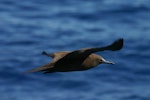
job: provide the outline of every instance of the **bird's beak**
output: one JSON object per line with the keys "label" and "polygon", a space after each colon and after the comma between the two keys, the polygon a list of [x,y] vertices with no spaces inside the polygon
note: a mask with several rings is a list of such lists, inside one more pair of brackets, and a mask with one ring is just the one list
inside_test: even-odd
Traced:
{"label": "bird's beak", "polygon": [[106,64],[114,64],[116,63],[104,60],[103,63]]}

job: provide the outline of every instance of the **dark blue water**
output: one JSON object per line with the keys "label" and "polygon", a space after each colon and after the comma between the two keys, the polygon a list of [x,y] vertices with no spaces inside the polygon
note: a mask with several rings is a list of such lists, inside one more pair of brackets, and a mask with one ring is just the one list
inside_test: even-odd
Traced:
{"label": "dark blue water", "polygon": [[[0,66],[0,100],[150,100],[150,0],[0,0]],[[52,59],[50,59],[40,54],[44,50],[49,52],[53,52],[67,50],[74,50],[87,47],[97,47],[106,45],[119,38],[125,38],[125,43],[124,47],[121,51],[115,52],[106,51],[98,53],[108,60],[113,61],[117,64],[113,65],[101,65],[93,69],[81,72],[56,73],[50,74],[35,73],[31,74],[21,74],[26,70],[34,68],[49,62]]]}

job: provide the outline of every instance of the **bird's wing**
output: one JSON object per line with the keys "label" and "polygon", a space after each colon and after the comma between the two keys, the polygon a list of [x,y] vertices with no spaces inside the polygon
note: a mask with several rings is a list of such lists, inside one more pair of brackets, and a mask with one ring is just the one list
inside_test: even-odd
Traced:
{"label": "bird's wing", "polygon": [[69,53],[57,61],[55,65],[62,65],[67,62],[71,64],[72,63],[76,63],[80,64],[91,54],[95,52],[103,51],[108,50],[114,51],[119,50],[123,47],[123,39],[119,39],[117,40],[110,45],[103,47],[95,48],[91,48],[76,50],[74,51]]}
{"label": "bird's wing", "polygon": [[53,63],[48,63],[48,64],[41,66],[37,68],[32,69],[25,72],[23,73],[27,73],[38,72],[45,71],[50,69],[53,68]]}
{"label": "bird's wing", "polygon": [[119,39],[115,41],[110,45],[102,47],[95,48],[91,48],[83,49],[83,52],[81,48],[81,50],[82,52],[91,53],[103,51],[107,50],[116,51],[122,49],[123,45],[123,41],[125,41],[121,38],[122,39]]}
{"label": "bird's wing", "polygon": [[50,57],[54,58],[55,57],[54,53],[48,53],[45,51],[43,51],[42,54],[47,56]]}
{"label": "bird's wing", "polygon": [[45,51],[43,51],[42,54],[47,56],[50,57],[54,58],[56,60],[62,57],[63,57],[69,53],[71,52],[69,51],[65,51],[52,53],[48,53]]}

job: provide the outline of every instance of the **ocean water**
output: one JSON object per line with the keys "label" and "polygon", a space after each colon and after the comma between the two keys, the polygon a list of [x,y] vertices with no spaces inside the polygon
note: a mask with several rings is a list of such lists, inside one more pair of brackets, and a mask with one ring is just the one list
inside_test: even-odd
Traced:
{"label": "ocean water", "polygon": [[[0,66],[0,100],[150,100],[150,0],[21,0],[0,0]],[[97,53],[106,59],[115,62],[115,65],[100,65],[97,67],[86,71],[76,72],[59,73],[45,74],[39,73],[23,74],[22,72],[42,65],[51,61],[51,59],[40,54],[43,51],[52,52],[70,50],[74,50],[89,47],[98,47],[110,44],[110,43],[119,38],[124,38],[125,42],[123,49],[117,52],[107,51]]]}

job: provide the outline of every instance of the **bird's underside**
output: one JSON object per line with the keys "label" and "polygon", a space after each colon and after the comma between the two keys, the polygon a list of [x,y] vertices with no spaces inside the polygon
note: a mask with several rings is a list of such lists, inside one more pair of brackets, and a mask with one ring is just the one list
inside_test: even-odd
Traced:
{"label": "bird's underside", "polygon": [[27,71],[27,73],[34,72],[41,72],[41,71],[45,73],[58,72],[62,72],[75,71],[79,71],[86,70],[98,65],[94,64],[97,62],[94,60],[99,59],[103,59],[103,58],[95,54],[92,53],[108,50],[115,51],[120,50],[123,46],[123,39],[118,39],[118,40],[114,42],[110,45],[104,47],[92,48],[81,49],[73,51],[58,52],[50,54],[49,54],[45,52],[42,53],[45,55],[53,58],[52,62],[49,63],[43,66]]}

